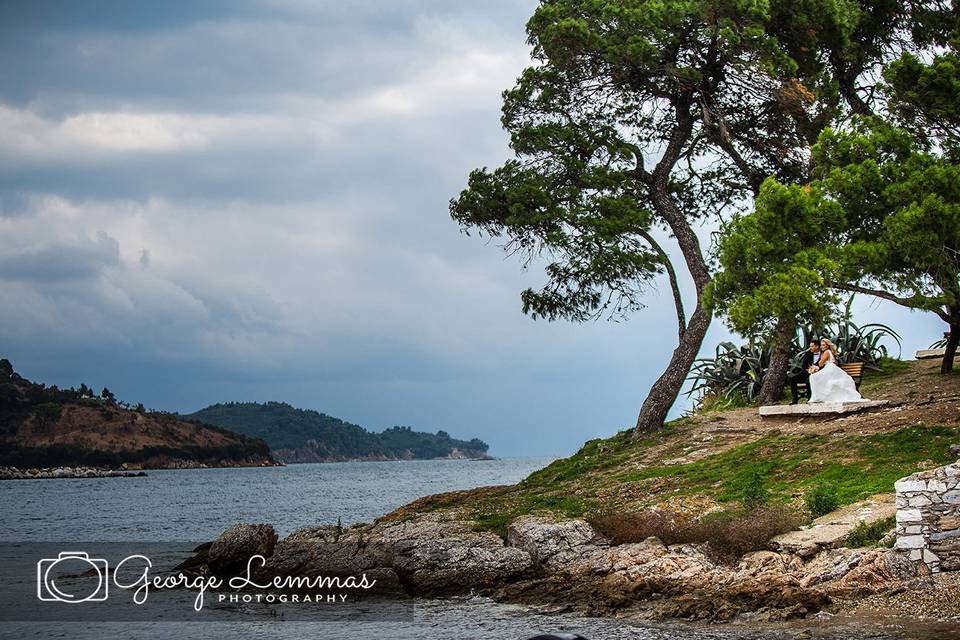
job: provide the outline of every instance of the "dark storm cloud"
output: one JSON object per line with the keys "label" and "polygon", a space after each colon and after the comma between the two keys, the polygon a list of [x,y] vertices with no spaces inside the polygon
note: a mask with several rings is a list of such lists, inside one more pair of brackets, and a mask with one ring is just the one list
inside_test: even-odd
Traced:
{"label": "dark storm cloud", "polygon": [[81,280],[97,276],[104,267],[118,264],[118,242],[104,232],[100,232],[95,238],[82,238],[80,242],[74,245],[54,244],[34,249],[29,247],[7,255],[0,254],[0,279],[17,280],[27,280],[37,282],[53,282]]}
{"label": "dark storm cloud", "polygon": [[[218,400],[275,399],[325,411],[377,429],[401,423],[489,440],[495,454],[569,452],[584,440],[629,425],[649,385],[669,357],[674,323],[670,297],[653,291],[646,309],[629,322],[580,325],[534,323],[520,313],[519,290],[541,283],[540,264],[525,273],[494,246],[460,234],[445,210],[473,167],[498,165],[509,153],[499,123],[500,94],[529,62],[523,27],[535,1],[456,2],[445,0],[106,2],[0,2],[0,352],[25,374],[51,383],[107,385],[126,400],[172,410],[191,410]],[[925,316],[904,317],[885,308],[865,310],[914,333],[906,348],[919,346],[939,325]],[[724,334],[718,325],[708,343]]]}

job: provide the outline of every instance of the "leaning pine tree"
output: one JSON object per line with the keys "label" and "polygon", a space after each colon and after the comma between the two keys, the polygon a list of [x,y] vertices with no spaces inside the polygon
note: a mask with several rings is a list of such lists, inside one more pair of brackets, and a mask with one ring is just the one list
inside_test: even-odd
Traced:
{"label": "leaning pine tree", "polygon": [[[637,431],[659,429],[677,397],[706,334],[712,316],[702,302],[712,274],[693,227],[752,200],[767,175],[794,184],[807,178],[807,147],[836,115],[844,95],[856,96],[855,80],[869,67],[876,48],[863,45],[884,41],[899,13],[861,11],[856,3],[812,2],[800,7],[794,2],[643,0],[546,0],[527,24],[536,65],[525,70],[514,88],[504,94],[503,119],[517,157],[495,170],[472,171],[467,188],[450,205],[451,216],[465,228],[503,239],[505,249],[531,260],[546,255],[548,282],[539,290],[522,293],[524,311],[535,317],[584,321],[608,315],[624,315],[642,307],[641,296],[658,274],[667,273],[678,320],[678,342],[667,367],[651,388],[637,418]],[[686,311],[672,254],[677,252],[696,292],[692,313]],[[677,250],[668,254],[662,238],[671,236]]]}

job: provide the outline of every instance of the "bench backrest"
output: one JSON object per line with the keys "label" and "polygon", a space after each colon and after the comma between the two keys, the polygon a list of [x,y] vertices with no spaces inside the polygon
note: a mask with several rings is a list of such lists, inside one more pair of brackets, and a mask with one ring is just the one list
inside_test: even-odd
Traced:
{"label": "bench backrest", "polygon": [[[857,389],[859,389],[864,373],[864,362],[853,362],[839,365],[841,369],[847,373],[855,382]],[[798,386],[806,387],[806,383],[799,383]]]}
{"label": "bench backrest", "polygon": [[852,363],[841,364],[840,368],[844,371],[854,380],[856,388],[859,390],[862,381],[864,370],[864,362],[850,362]]}
{"label": "bench backrest", "polygon": [[841,364],[840,368],[853,378],[862,378],[864,369],[864,362],[853,362],[851,363]]}

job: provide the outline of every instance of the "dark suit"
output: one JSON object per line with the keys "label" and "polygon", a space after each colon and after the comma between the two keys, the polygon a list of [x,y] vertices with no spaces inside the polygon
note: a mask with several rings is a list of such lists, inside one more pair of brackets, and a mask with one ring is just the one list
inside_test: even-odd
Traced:
{"label": "dark suit", "polygon": [[790,384],[793,404],[799,402],[799,392],[798,385],[802,383],[806,385],[805,390],[805,395],[808,400],[811,398],[811,392],[809,382],[810,375],[808,369],[815,364],[814,360],[815,356],[819,359],[819,352],[815,354],[808,349],[805,351],[800,364],[802,370],[790,378]]}

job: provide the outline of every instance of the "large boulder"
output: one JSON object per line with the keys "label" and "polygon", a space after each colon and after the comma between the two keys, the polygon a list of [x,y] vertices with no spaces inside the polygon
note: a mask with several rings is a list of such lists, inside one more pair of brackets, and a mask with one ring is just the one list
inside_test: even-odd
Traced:
{"label": "large boulder", "polygon": [[259,555],[267,558],[272,557],[278,537],[272,525],[268,524],[254,524],[238,523],[225,530],[210,546],[207,556],[207,565],[212,574],[222,576],[243,575],[252,556]]}
{"label": "large boulder", "polygon": [[598,550],[609,546],[608,542],[596,533],[586,521],[579,519],[557,521],[550,518],[527,516],[523,516],[514,520],[507,529],[507,544],[527,552],[536,566],[552,571],[564,570],[572,563],[581,559]]}
{"label": "large boulder", "polygon": [[391,565],[390,555],[384,544],[376,536],[371,534],[369,525],[344,528],[332,525],[301,528],[276,544],[273,556],[269,558],[263,571],[270,576],[353,576],[359,579],[362,575],[376,581],[370,593],[392,595],[404,594],[404,588],[398,575]]}
{"label": "large boulder", "polygon": [[523,550],[506,546],[502,538],[491,532],[475,532],[468,522],[427,514],[422,518],[383,525],[376,533],[378,543],[382,545],[393,567],[415,594],[436,595],[484,589],[528,573],[534,565],[530,554]]}

